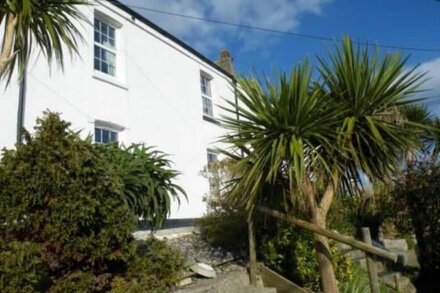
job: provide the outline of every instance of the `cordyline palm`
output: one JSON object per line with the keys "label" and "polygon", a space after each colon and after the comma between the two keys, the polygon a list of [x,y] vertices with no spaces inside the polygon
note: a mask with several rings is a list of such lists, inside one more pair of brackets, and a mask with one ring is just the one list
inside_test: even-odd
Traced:
{"label": "cordyline palm", "polygon": [[71,54],[77,53],[78,41],[82,39],[79,29],[77,27],[80,22],[85,20],[84,16],[78,9],[78,5],[88,4],[88,0],[2,0],[0,6],[0,24],[4,24],[4,33],[2,37],[2,43],[0,55],[0,78],[7,78],[8,83],[17,65],[20,77],[25,69],[31,53],[35,46],[39,48],[50,64],[54,60],[63,67],[63,57],[66,50]]}
{"label": "cordyline palm", "polygon": [[[256,79],[239,79],[238,106],[232,103],[228,109],[232,115],[238,112],[240,119],[225,116],[222,121],[229,132],[222,140],[237,150],[245,149],[250,150],[237,160],[237,168],[244,170],[230,196],[245,204],[250,212],[263,196],[262,191],[267,184],[272,184],[281,176],[288,180],[290,201],[293,205],[300,199],[306,206],[310,221],[322,228],[326,228],[326,217],[332,203],[336,189],[341,184],[357,178],[361,172],[372,178],[384,178],[393,171],[404,150],[417,147],[414,133],[415,127],[407,127],[411,122],[403,123],[394,115],[402,106],[413,103],[408,97],[416,92],[422,76],[405,67],[406,60],[395,54],[385,55],[381,58],[376,50],[372,54],[367,48],[353,47],[351,39],[345,38],[342,46],[335,49],[329,56],[328,61],[318,57],[320,64],[319,70],[321,83],[312,82],[312,71],[306,63],[295,67],[289,77],[282,75],[276,83],[268,81],[263,85]],[[323,288],[325,292],[337,292],[338,288],[331,260],[327,237],[314,235]],[[325,188],[317,188],[318,182]]]}
{"label": "cordyline palm", "polygon": [[418,145],[417,149],[407,149],[405,155],[406,165],[407,169],[412,167],[417,154],[417,150],[421,150],[426,153],[429,149],[433,148],[433,144],[436,133],[438,130],[435,129],[435,120],[425,104],[412,104],[411,105],[407,105],[402,108],[400,115],[404,122],[409,121],[413,124],[411,125],[417,124],[414,134],[417,141]]}

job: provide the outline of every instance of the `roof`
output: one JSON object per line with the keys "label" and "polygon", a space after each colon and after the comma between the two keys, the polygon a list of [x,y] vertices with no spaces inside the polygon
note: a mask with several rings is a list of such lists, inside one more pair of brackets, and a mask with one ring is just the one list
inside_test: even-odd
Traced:
{"label": "roof", "polygon": [[187,44],[164,29],[155,24],[137,12],[126,5],[120,2],[120,0],[109,0],[110,3],[119,8],[153,29],[165,37],[176,43],[196,56],[206,63],[222,73],[232,79],[235,77],[220,66]]}

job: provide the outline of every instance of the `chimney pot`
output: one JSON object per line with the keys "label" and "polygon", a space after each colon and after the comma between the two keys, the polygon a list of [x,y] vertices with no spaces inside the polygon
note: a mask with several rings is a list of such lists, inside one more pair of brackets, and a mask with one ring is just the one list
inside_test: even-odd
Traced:
{"label": "chimney pot", "polygon": [[233,61],[230,54],[229,50],[225,49],[222,49],[220,53],[220,61],[219,59],[216,63],[226,71],[231,74],[234,75],[234,72]]}

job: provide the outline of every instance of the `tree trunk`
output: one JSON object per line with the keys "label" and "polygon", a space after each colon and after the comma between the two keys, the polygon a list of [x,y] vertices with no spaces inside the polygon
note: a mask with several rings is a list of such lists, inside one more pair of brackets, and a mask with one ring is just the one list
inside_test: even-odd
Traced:
{"label": "tree trunk", "polygon": [[[322,287],[325,293],[338,293],[339,291],[337,281],[333,267],[332,258],[327,237],[326,237],[316,233],[313,234],[315,247],[317,255],[317,260],[319,267]],[[326,229],[326,216],[334,194],[334,189],[330,190],[328,187],[324,195],[324,201],[328,207],[323,208],[318,205],[316,196],[316,192],[309,178],[305,178],[303,186],[309,209],[311,220],[312,223],[323,229]]]}
{"label": "tree trunk", "polygon": [[[337,281],[335,274],[329,245],[327,237],[314,233],[314,240],[315,248],[317,255],[317,259],[319,266],[322,286],[325,293],[335,293],[339,292]],[[324,220],[322,214],[318,209],[313,212],[312,217],[312,222],[321,228],[326,230],[325,218]]]}
{"label": "tree trunk", "polygon": [[255,234],[253,216],[254,215],[250,214],[248,220],[248,226],[249,248],[249,270],[250,284],[253,286],[257,286],[257,262]]}
{"label": "tree trunk", "polygon": [[15,30],[17,22],[17,16],[9,12],[7,15],[5,27],[5,31],[3,39],[3,42],[0,54],[0,78],[2,78],[8,67],[8,65],[11,60],[13,56],[12,49],[13,51],[14,42]]}

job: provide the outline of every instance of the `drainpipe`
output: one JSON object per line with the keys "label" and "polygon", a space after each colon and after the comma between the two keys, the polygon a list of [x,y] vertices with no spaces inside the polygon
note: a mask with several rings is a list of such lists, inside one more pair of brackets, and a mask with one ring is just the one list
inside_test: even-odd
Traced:
{"label": "drainpipe", "polygon": [[239,119],[238,102],[238,96],[237,81],[235,77],[233,77],[234,94],[236,110],[236,116],[237,120],[241,120]]}
{"label": "drainpipe", "polygon": [[22,130],[24,126],[25,110],[26,95],[27,77],[27,72],[28,71],[24,70],[22,79],[21,79],[19,87],[19,99],[18,103],[17,122],[17,127],[16,140],[18,144],[22,144]]}

